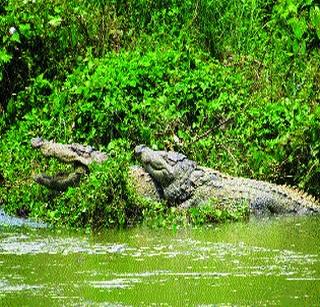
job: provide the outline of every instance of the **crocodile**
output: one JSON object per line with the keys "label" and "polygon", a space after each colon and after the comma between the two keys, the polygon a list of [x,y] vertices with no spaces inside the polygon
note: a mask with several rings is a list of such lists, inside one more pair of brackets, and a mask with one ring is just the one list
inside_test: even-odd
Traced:
{"label": "crocodile", "polygon": [[155,151],[144,145],[140,145],[135,148],[135,154],[147,174],[149,174],[154,181],[159,191],[159,198],[166,200],[170,205],[177,206],[180,210],[208,204],[217,205],[227,210],[233,206],[245,202],[248,207],[248,211],[254,215],[275,215],[279,214],[286,215],[303,215],[320,213],[320,204],[316,199],[296,188],[257,180],[231,176],[213,169],[199,166],[195,161],[190,160],[183,154],[171,151]]}
{"label": "crocodile", "polygon": [[93,147],[75,143],[73,144],[63,144],[45,140],[40,137],[31,138],[31,145],[33,148],[40,149],[43,155],[49,157],[54,157],[66,163],[73,163],[75,171],[69,174],[63,173],[59,173],[53,176],[49,176],[45,174],[42,174],[34,176],[34,181],[50,189],[58,191],[65,191],[68,187],[77,186],[80,182],[83,175],[89,173],[88,165],[94,162],[101,163],[107,159],[107,155],[105,153],[98,151]]}

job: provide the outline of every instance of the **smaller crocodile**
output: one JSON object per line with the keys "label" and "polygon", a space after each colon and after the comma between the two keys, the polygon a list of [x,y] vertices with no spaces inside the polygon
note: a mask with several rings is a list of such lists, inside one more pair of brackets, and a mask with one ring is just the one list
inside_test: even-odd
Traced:
{"label": "smaller crocodile", "polygon": [[318,201],[312,197],[294,188],[278,185],[272,183],[238,177],[233,177],[212,169],[198,166],[196,162],[188,159],[186,156],[180,153],[169,151],[155,151],[144,145],[140,145],[135,148],[135,153],[137,158],[141,163],[144,169],[153,179],[160,190],[159,196],[181,209],[199,206],[212,203],[228,210],[229,206],[245,202],[248,203],[250,212],[255,215],[268,214],[288,214],[299,215],[320,213],[320,206]]}
{"label": "smaller crocodile", "polygon": [[31,139],[31,144],[33,148],[41,149],[42,154],[48,157],[54,157],[66,163],[73,163],[75,170],[71,174],[59,173],[53,176],[49,176],[45,174],[42,174],[34,176],[34,180],[38,183],[45,186],[50,189],[59,191],[63,191],[70,187],[78,185],[82,176],[89,172],[88,165],[94,162],[101,163],[107,159],[107,155],[105,153],[101,152],[90,146],[85,146],[81,144],[66,144],[56,143],[52,141],[43,140],[41,137]]}

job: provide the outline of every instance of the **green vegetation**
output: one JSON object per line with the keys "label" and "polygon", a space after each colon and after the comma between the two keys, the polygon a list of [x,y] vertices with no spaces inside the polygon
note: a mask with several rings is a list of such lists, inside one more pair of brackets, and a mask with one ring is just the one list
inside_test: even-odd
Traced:
{"label": "green vegetation", "polygon": [[[320,7],[316,1],[289,0],[267,1],[179,1],[175,0],[155,1],[143,0],[129,1],[30,1],[0,0],[0,34],[1,38],[0,61],[0,172],[5,181],[0,188],[0,201],[7,211],[39,217],[51,222],[76,226],[123,226],[143,220],[158,220],[160,225],[167,222],[178,213],[162,204],[147,204],[135,195],[127,181],[128,166],[134,162],[131,152],[135,145],[143,143],[160,149],[164,148],[179,151],[202,164],[231,174],[295,185],[320,198]],[[41,136],[61,142],[87,143],[109,153],[113,158],[101,166],[93,166],[90,174],[78,188],[71,188],[64,194],[54,194],[32,182],[31,175],[40,171],[55,172],[64,166],[55,161],[49,161],[29,147],[30,137]],[[217,219],[206,210],[188,213],[187,219],[199,224]],[[173,224],[181,218],[172,218]],[[215,216],[224,217],[219,211]]]}

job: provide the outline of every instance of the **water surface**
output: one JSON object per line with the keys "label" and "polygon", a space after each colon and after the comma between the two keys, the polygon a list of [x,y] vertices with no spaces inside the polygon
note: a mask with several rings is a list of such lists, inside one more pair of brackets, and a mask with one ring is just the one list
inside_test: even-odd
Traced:
{"label": "water surface", "polygon": [[216,304],[223,306],[239,305],[274,306],[315,306],[320,305],[320,217],[301,217],[299,218],[284,218],[223,225],[211,229],[167,230],[154,230],[139,228],[123,231],[109,231],[93,235],[33,228],[0,226],[0,305],[19,306],[91,305],[96,306],[205,306]]}

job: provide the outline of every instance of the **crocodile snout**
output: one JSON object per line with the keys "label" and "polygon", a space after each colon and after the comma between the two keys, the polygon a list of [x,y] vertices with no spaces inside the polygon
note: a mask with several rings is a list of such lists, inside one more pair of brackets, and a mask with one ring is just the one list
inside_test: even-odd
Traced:
{"label": "crocodile snout", "polygon": [[138,145],[135,149],[135,154],[137,159],[143,164],[148,164],[156,160],[156,156],[154,151],[145,145]]}
{"label": "crocodile snout", "polygon": [[32,138],[31,140],[31,144],[33,148],[40,148],[42,146],[44,142],[42,138],[40,137],[35,137],[37,138]]}
{"label": "crocodile snout", "polygon": [[136,145],[134,152],[135,152],[135,156],[138,157],[140,157],[143,151],[147,148],[146,145],[138,145],[137,147]]}

